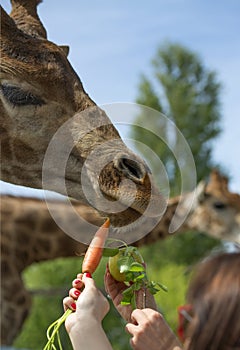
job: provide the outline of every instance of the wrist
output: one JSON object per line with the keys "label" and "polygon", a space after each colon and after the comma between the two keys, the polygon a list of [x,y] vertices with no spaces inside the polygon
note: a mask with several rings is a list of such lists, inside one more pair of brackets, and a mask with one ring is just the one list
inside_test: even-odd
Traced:
{"label": "wrist", "polygon": [[84,334],[84,332],[88,332],[89,329],[90,331],[93,327],[97,327],[102,328],[101,321],[98,320],[95,315],[91,314],[84,315],[80,314],[82,315],[76,315],[76,319],[72,324],[70,329],[69,330],[69,334],[70,336],[76,334]]}
{"label": "wrist", "polygon": [[91,350],[99,349],[100,350],[112,350],[111,346],[106,336],[102,326],[102,323],[95,318],[96,317],[88,316],[81,319],[81,323],[77,322],[77,326],[75,323],[69,332],[69,336],[74,350],[86,349]]}

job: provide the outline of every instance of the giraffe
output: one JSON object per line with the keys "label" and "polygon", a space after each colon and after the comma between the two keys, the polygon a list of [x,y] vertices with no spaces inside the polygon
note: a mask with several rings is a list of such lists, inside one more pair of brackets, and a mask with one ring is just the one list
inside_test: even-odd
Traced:
{"label": "giraffe", "polygon": [[[1,62],[0,97],[1,153],[1,180],[15,184],[41,189],[43,180],[45,189],[52,190],[76,199],[85,204],[89,204],[82,186],[82,176],[88,193],[91,193],[91,204],[98,207],[103,216],[109,216],[112,226],[125,226],[141,216],[151,201],[152,212],[148,216],[158,215],[153,211],[160,198],[160,192],[154,184],[151,172],[145,162],[128,148],[123,142],[118,132],[104,111],[98,107],[85,91],[80,79],[73,69],[67,58],[67,48],[55,44],[47,39],[47,34],[37,14],[37,6],[40,0],[11,0],[12,8],[10,16],[1,7]],[[114,201],[119,202],[126,210],[116,214],[109,209]],[[103,207],[103,197],[109,204]]]}
{"label": "giraffe", "polygon": [[[240,194],[231,192],[228,187],[228,179],[215,169],[210,173],[209,182],[201,181],[194,192],[184,194],[180,209],[178,213],[179,218],[186,215],[186,208],[189,200],[193,200],[191,210],[183,223],[174,233],[177,234],[190,230],[202,232],[218,239],[232,242],[239,246],[240,244]],[[178,206],[181,196],[177,196],[169,199],[166,210],[161,220],[151,232],[137,242],[136,245],[150,244],[169,235],[169,226]]]}
{"label": "giraffe", "polygon": [[[3,327],[2,331],[2,343],[10,345],[14,338],[18,334],[30,308],[31,300],[29,293],[25,288],[21,278],[21,272],[32,263],[61,257],[73,256],[85,252],[87,246],[74,240],[62,231],[51,217],[45,201],[34,198],[2,196],[1,204],[2,248],[2,286],[3,290],[2,295],[3,299],[2,316]],[[194,202],[190,213],[183,224],[178,230],[177,234],[190,230],[204,231],[208,234],[218,238],[240,243],[240,196],[229,191],[226,179],[214,170],[211,174],[209,183],[201,182],[197,185],[196,193],[185,193],[181,215],[185,212],[184,202],[194,195]],[[149,244],[169,236],[169,224],[175,212],[181,196],[170,198],[163,217],[153,230],[133,245],[139,246]],[[104,220],[98,212],[89,206],[73,201],[72,203],[77,212],[87,220],[99,226]],[[66,217],[70,226],[74,218],[65,201],[53,201],[55,209],[61,217]],[[12,297],[17,285],[18,291],[17,299]],[[82,231],[88,232],[88,228],[80,227]]]}

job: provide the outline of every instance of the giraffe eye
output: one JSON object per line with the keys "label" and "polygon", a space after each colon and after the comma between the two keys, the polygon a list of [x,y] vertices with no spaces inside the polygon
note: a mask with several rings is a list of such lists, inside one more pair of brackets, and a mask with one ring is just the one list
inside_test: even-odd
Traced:
{"label": "giraffe eye", "polygon": [[24,106],[31,105],[40,106],[46,103],[39,97],[37,96],[28,91],[23,90],[20,88],[16,86],[4,84],[1,85],[1,90],[3,95],[8,101],[10,103],[15,106]]}
{"label": "giraffe eye", "polygon": [[213,204],[214,208],[218,210],[222,210],[226,208],[226,206],[223,202],[217,201],[219,202],[216,202]]}

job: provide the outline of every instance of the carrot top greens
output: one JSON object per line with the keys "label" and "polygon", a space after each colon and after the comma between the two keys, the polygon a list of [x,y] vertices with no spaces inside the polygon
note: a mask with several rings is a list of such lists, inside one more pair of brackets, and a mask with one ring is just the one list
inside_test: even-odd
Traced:
{"label": "carrot top greens", "polygon": [[[147,275],[146,270],[146,266],[142,257],[137,248],[132,246],[127,246],[119,250],[118,254],[114,256],[109,258],[109,268],[111,267],[111,263],[115,264],[117,268],[119,273],[116,277],[112,274],[115,279],[118,279],[118,276],[122,276],[119,280],[124,282],[128,287],[123,293],[123,297],[121,303],[123,305],[127,305],[131,304],[133,309],[137,308],[136,301],[136,292],[141,289],[145,290],[149,290],[151,294],[155,294],[161,290],[167,291],[167,287],[162,284],[158,282],[153,281],[149,281]],[[111,268],[110,271],[111,274]]]}

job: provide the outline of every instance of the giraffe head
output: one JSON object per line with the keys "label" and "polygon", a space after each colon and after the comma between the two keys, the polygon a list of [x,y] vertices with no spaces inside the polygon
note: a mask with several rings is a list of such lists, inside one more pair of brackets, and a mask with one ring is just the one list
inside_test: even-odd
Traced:
{"label": "giraffe head", "polygon": [[225,240],[240,243],[240,195],[229,191],[228,186],[228,181],[226,177],[221,175],[217,170],[213,170],[210,175],[210,179],[208,183],[202,182],[198,185],[196,192],[197,194],[193,209],[188,219],[187,223],[190,227],[199,231],[205,232],[214,237]]}
{"label": "giraffe head", "polygon": [[[12,11],[10,16],[1,8],[1,53],[0,110],[2,146],[1,172],[2,180],[16,184],[37,188],[42,188],[42,176],[43,162],[45,165],[44,172],[48,179],[45,189],[53,190],[62,193],[86,203],[86,192],[90,192],[93,205],[99,202],[98,198],[102,196],[110,203],[109,207],[116,201],[120,202],[125,209],[116,214],[105,208],[100,208],[101,212],[109,216],[113,225],[123,226],[141,216],[147,207],[150,200],[156,204],[151,207],[156,208],[160,198],[160,194],[153,183],[151,173],[145,162],[128,149],[121,139],[117,131],[104,111],[100,109],[96,105],[86,93],[79,78],[73,69],[66,56],[66,47],[59,46],[48,40],[46,32],[37,15],[37,6],[40,0],[12,0]],[[53,152],[45,163],[46,152],[49,148],[51,143]],[[61,130],[57,143],[52,142],[58,130]],[[66,172],[62,174],[58,168],[64,163]],[[63,178],[67,191],[63,193],[61,185]],[[82,181],[83,177],[85,182],[85,193],[82,188]],[[66,164],[62,159],[68,151]],[[85,171],[82,177],[83,164]],[[157,214],[151,212],[150,217]]]}

